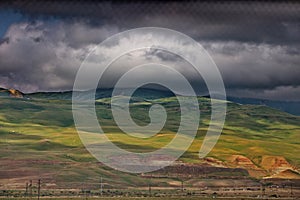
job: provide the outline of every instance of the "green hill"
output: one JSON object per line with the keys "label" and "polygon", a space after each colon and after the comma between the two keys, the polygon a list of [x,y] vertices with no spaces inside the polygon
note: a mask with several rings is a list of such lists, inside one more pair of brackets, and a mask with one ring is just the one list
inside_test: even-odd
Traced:
{"label": "green hill", "polygon": [[[43,98],[43,95],[36,94],[35,98],[14,98],[4,97],[0,98],[0,146],[1,150],[0,157],[1,162],[0,183],[6,185],[23,185],[26,180],[42,177],[45,182],[53,183],[57,187],[72,187],[86,181],[98,182],[100,176],[109,181],[109,187],[133,186],[142,185],[147,186],[147,182],[142,176],[115,171],[103,165],[93,158],[82,145],[74,126],[72,115],[71,101],[63,98],[59,99]],[[234,172],[230,171],[210,170],[208,175],[214,176],[252,176],[258,178],[266,176],[272,176],[279,168],[290,169],[297,173],[300,165],[300,143],[299,139],[300,133],[300,117],[285,113],[265,106],[243,105],[228,102],[228,109],[225,126],[219,141],[207,159],[198,159],[198,152],[210,121],[210,99],[198,97],[201,114],[201,121],[197,135],[189,150],[178,160],[187,163],[214,167],[229,168],[240,168],[245,170]],[[153,137],[146,139],[136,139],[125,134],[115,125],[110,108],[110,98],[101,98],[96,101],[96,108],[99,122],[107,135],[114,143],[123,148],[135,152],[149,152],[166,145],[174,136],[178,127],[180,118],[179,106],[176,97],[153,98],[150,94],[151,98],[135,97],[131,104],[131,114],[137,124],[144,125],[149,122],[147,109],[153,104],[161,104],[166,108],[168,115],[167,123],[161,132]],[[168,186],[170,181],[175,178],[153,180],[154,184],[162,186]],[[274,161],[275,164],[270,166],[266,164]],[[278,165],[276,163],[278,159],[282,159]]]}

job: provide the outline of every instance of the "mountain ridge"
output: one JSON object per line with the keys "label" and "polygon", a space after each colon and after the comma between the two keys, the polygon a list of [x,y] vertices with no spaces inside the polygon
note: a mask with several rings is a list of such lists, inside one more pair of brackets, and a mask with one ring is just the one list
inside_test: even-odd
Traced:
{"label": "mountain ridge", "polygon": [[[227,96],[227,100],[233,102],[245,105],[263,105],[274,108],[281,111],[289,113],[295,115],[300,116],[300,101],[281,101],[264,99],[250,98]],[[10,89],[0,88],[0,97],[3,96],[9,97],[8,96],[23,98],[21,97],[32,99],[47,99],[68,100],[72,100],[72,91],[48,92],[42,92],[24,93],[18,90],[14,89]],[[156,89],[146,88],[139,88],[134,94],[135,97],[141,97],[147,99],[154,99],[170,97],[175,96],[175,94],[169,91]],[[112,92],[113,88],[102,88],[96,90],[95,99],[107,98],[111,97]],[[11,90],[16,90],[19,95],[14,95]],[[210,98],[210,95],[199,95],[202,97]],[[89,91],[81,91],[82,95]],[[124,88],[124,90],[128,90],[130,88]]]}

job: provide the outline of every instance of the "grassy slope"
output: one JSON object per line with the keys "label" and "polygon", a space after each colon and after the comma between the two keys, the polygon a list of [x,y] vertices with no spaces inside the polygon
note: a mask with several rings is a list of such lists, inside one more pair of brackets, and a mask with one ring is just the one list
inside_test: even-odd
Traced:
{"label": "grassy slope", "polygon": [[[57,180],[78,181],[84,180],[88,177],[98,179],[100,173],[104,178],[118,177],[113,184],[118,184],[117,181],[138,184],[145,183],[142,179],[134,175],[117,172],[103,166],[100,168],[93,157],[83,147],[74,128],[70,100],[31,100],[4,98],[0,98],[0,160],[6,160],[10,159],[17,160],[52,160],[72,163],[64,167],[57,165],[53,166],[39,165],[25,166],[40,170],[49,171]],[[300,144],[299,138],[300,134],[300,117],[295,116],[262,106],[244,105],[229,103],[226,122],[222,136],[209,156],[224,160],[233,154],[239,154],[250,157],[258,166],[263,155],[270,155],[283,156],[293,164],[299,166],[300,162],[299,150]],[[131,151],[140,152],[152,151],[165,145],[173,138],[179,123],[178,104],[175,97],[170,97],[147,102],[136,102],[131,105],[132,116],[137,123],[143,125],[149,121],[146,111],[152,103],[161,103],[167,108],[168,116],[168,122],[160,134],[148,139],[137,139],[124,134],[116,127],[109,110],[109,99],[100,99],[97,103],[97,112],[100,123],[107,134],[116,144]],[[197,155],[206,131],[210,116],[210,104],[207,98],[199,98],[201,113],[201,122],[197,136],[190,148],[180,159],[186,162],[199,162]],[[76,163],[88,163],[87,167]],[[9,170],[9,165],[6,169],[3,165],[4,170]]]}

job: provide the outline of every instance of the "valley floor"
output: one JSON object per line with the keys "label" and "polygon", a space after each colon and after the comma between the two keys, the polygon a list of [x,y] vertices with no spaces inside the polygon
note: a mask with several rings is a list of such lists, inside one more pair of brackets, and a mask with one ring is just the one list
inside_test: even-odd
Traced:
{"label": "valley floor", "polygon": [[[190,197],[172,197],[168,198],[164,197],[144,197],[141,199],[146,200],[182,200],[191,199],[204,200],[221,199],[225,199],[246,200],[256,200],[261,198],[240,198],[236,197],[224,198],[208,198]],[[133,200],[140,199],[142,198],[130,197],[113,197],[109,198],[103,197],[105,198],[99,197],[93,197],[87,199],[96,200]],[[75,198],[77,197],[72,198],[68,197],[60,198],[51,198],[45,197],[47,198],[42,198],[40,199],[47,200],[70,200],[74,199],[75,200],[86,199],[85,197],[81,197]],[[276,199],[284,200],[288,200],[297,199],[295,198],[277,198]],[[7,200],[11,198],[9,198],[0,198],[0,200]],[[27,198],[25,198],[16,198],[16,200],[23,200]],[[263,197],[262,199],[264,199]]]}
{"label": "valley floor", "polygon": [[[40,198],[43,199],[91,199],[104,199],[102,200],[111,199],[143,199],[147,200],[154,199],[193,199],[243,199],[300,199],[300,187],[281,187],[273,185],[266,187],[238,187],[234,188],[226,187],[196,188],[185,188],[182,190],[181,188],[159,187],[140,187],[124,189],[104,189],[101,194],[101,189],[95,190],[62,189],[50,190],[45,189],[40,191]],[[0,190],[0,199],[38,199],[37,187],[30,192],[26,194],[24,190]]]}

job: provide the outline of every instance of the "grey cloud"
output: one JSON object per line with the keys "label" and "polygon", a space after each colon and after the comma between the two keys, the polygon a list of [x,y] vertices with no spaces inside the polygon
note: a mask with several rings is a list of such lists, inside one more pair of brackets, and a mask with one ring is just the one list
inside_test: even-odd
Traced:
{"label": "grey cloud", "polygon": [[75,21],[82,20],[91,26],[101,27],[108,24],[114,25],[122,30],[144,26],[160,26],[181,31],[197,39],[208,40],[231,40],[245,42],[288,44],[300,43],[300,26],[299,22],[300,18],[300,4],[296,2],[231,2],[224,3],[220,2],[194,2],[196,1],[180,2],[176,1],[146,2],[139,1],[133,2],[93,2],[48,1],[29,3],[17,1],[7,2],[7,4],[31,18],[42,18],[55,17],[70,21]]}
{"label": "grey cloud", "polygon": [[[81,53],[85,53],[81,50],[77,51],[68,47],[62,43],[61,45],[58,41],[53,41],[48,36],[48,32],[40,31],[47,27],[43,24],[31,24],[24,23],[20,24],[17,24],[11,27],[7,34],[9,35],[11,41],[7,44],[2,44],[0,47],[0,72],[3,82],[1,81],[2,86],[7,87],[15,87],[24,91],[25,92],[30,92],[40,90],[55,90],[70,89],[77,70],[80,64],[80,59],[77,58]],[[35,38],[44,38],[38,40]]]}
{"label": "grey cloud", "polygon": [[119,32],[119,29],[115,26],[111,26],[107,25],[99,27],[90,26],[89,24],[86,24],[82,22],[80,23],[76,22],[71,24],[66,23],[64,28],[65,32],[65,41],[70,47],[77,48],[92,44],[97,44],[101,42],[108,37],[115,34]]}
{"label": "grey cloud", "polygon": [[[223,76],[225,83],[228,88],[235,88],[239,89],[243,88],[254,89],[273,89],[280,86],[290,86],[295,87],[300,85],[300,69],[299,71],[300,61],[297,55],[288,53],[286,45],[285,47],[274,45],[270,45],[262,44],[258,45],[241,43],[234,43],[215,43],[211,45],[206,45],[207,49],[218,66]],[[227,49],[231,49],[229,55]]]}
{"label": "grey cloud", "polygon": [[160,58],[163,61],[179,62],[183,59],[181,58],[177,55],[173,54],[174,53],[169,52],[159,49],[159,47],[153,47],[151,48],[146,50],[145,53],[145,57],[149,59],[153,58],[154,57]]}
{"label": "grey cloud", "polygon": [[9,42],[9,37],[4,37],[6,38],[1,38],[0,41],[0,45],[4,43],[8,44]]}
{"label": "grey cloud", "polygon": [[[299,61],[300,43],[300,3],[294,2],[244,2],[226,3],[190,2],[181,3],[176,1],[148,2],[93,2],[46,1],[40,2],[11,1],[0,3],[0,7],[12,8],[26,16],[23,23],[13,24],[8,31],[5,37],[0,40],[0,87],[15,87],[25,91],[52,90],[64,90],[71,89],[76,72],[84,58],[93,47],[108,37],[121,31],[133,28],[147,26],[159,26],[176,30],[184,33],[195,39],[207,49],[221,71],[226,87],[231,94],[254,96],[259,91],[260,97],[300,99],[299,91],[300,79]],[[144,62],[145,58],[170,64],[176,63],[177,68],[189,78],[194,86],[200,92],[206,90],[201,78],[186,64],[177,56],[153,48],[143,53],[144,58],[133,62],[136,57],[128,57],[122,59],[106,73],[105,87],[109,87],[115,83],[116,79],[133,65]],[[121,44],[117,43],[106,48],[111,48]]]}
{"label": "grey cloud", "polygon": [[254,98],[269,99],[274,100],[293,101],[299,101],[300,90],[300,86],[295,87],[289,86],[281,86],[274,89],[267,90],[269,89],[228,89],[227,91],[227,95],[237,96],[241,97]]}

